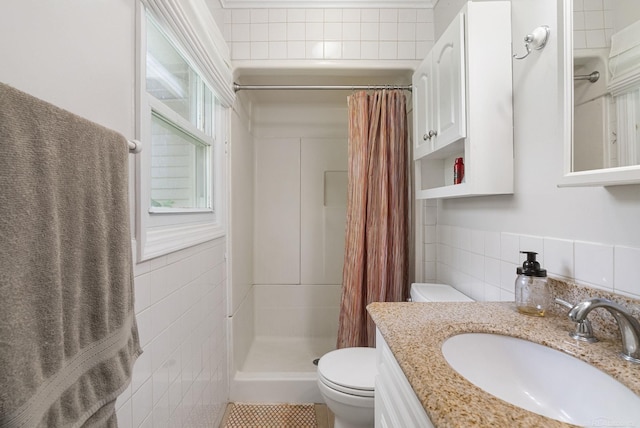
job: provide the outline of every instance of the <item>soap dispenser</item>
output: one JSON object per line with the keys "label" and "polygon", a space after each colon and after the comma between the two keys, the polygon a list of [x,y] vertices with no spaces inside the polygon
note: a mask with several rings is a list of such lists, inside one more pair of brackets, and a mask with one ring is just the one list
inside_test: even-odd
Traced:
{"label": "soap dispenser", "polygon": [[517,276],[515,284],[515,301],[518,311],[525,314],[536,316],[544,316],[550,302],[550,295],[547,283],[547,275],[545,269],[541,269],[539,264],[536,260],[537,252],[524,251],[520,252],[528,255],[522,266],[517,268]]}

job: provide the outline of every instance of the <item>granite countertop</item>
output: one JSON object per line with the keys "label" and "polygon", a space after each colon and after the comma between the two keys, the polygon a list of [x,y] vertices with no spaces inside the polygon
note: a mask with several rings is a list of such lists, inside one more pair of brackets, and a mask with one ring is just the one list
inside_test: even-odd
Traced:
{"label": "granite countertop", "polygon": [[485,427],[562,427],[573,426],[528,411],[506,402],[485,392],[468,381],[451,368],[444,358],[441,349],[443,342],[451,336],[466,332],[480,332],[501,334],[529,340],[567,353],[589,363],[612,376],[640,395],[640,366],[623,360],[619,355],[622,344],[618,341],[606,340],[590,344],[569,338],[568,332],[573,330],[573,323],[566,318],[553,314],[543,317],[534,317],[521,314],[516,311],[515,304],[502,302],[432,303],[398,303],[372,303],[367,308],[371,316],[390,348],[430,419],[436,427],[480,426]]}

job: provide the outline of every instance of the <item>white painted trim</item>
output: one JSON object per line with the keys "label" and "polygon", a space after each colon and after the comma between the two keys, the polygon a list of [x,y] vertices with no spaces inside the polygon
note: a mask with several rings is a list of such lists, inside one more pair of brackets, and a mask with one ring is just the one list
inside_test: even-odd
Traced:
{"label": "white painted trim", "polygon": [[235,95],[232,89],[232,73],[229,49],[217,25],[203,0],[142,0],[147,10],[154,18],[160,24],[179,42],[180,48],[186,50],[187,55],[200,75],[214,91],[225,107],[230,107],[233,103]]}
{"label": "white painted trim", "polygon": [[630,92],[640,87],[640,66],[638,66],[629,70],[625,73],[621,75],[614,77],[610,83],[608,88],[611,93],[614,97]]}
{"label": "white painted trim", "polygon": [[640,183],[640,165],[629,166],[586,171],[572,172],[573,166],[573,130],[574,116],[573,107],[574,103],[573,94],[573,39],[572,35],[573,21],[573,0],[561,0],[558,5],[558,12],[562,20],[558,22],[563,26],[558,29],[559,37],[563,38],[558,42],[559,64],[559,80],[562,86],[559,90],[559,100],[562,115],[564,148],[564,175],[559,179],[558,187],[577,187],[622,185]]}
{"label": "white painted trim", "polygon": [[[136,138],[146,143],[149,149],[136,156],[136,196],[135,200],[137,263],[183,249],[224,236],[226,232],[226,166],[225,143],[228,137],[228,107],[217,111],[216,123],[220,124],[213,137],[207,136],[146,92],[145,82],[146,46],[145,34],[146,18],[144,6],[138,2],[137,12],[136,45],[137,64],[136,75]],[[212,192],[211,201],[215,210],[195,210],[199,212],[166,214],[157,212],[150,213],[150,190],[148,184],[150,180],[151,142],[150,120],[152,108],[167,116],[193,134],[211,144],[212,184]]]}
{"label": "white painted trim", "polygon": [[234,78],[257,70],[268,71],[280,71],[285,70],[290,73],[294,71],[301,72],[307,70],[317,75],[321,71],[325,71],[329,72],[334,71],[348,75],[367,76],[378,76],[384,72],[399,72],[404,71],[412,73],[418,66],[422,60],[396,60],[392,61],[378,60],[319,60],[314,59],[310,60],[234,60]]}
{"label": "white painted trim", "polygon": [[140,261],[153,258],[186,248],[224,236],[226,231],[218,224],[209,224],[199,224],[171,227],[164,227],[156,229],[147,229],[145,235],[145,242],[144,246],[140,248]]}
{"label": "white painted trim", "polygon": [[573,141],[574,105],[573,90],[574,86],[573,71],[573,0],[564,0],[559,2],[558,6],[559,22],[562,26],[558,30],[558,37],[562,38],[558,41],[558,70],[559,74],[558,78],[561,86],[558,91],[559,95],[558,103],[559,103],[562,122],[562,139],[564,143],[564,159],[563,161],[564,177],[570,175],[573,168]]}
{"label": "white painted trim", "polygon": [[379,8],[384,9],[399,8],[429,9],[433,8],[437,0],[336,0],[219,0],[223,8],[304,8]]}
{"label": "white painted trim", "polygon": [[557,187],[604,186],[632,184],[640,183],[640,165],[629,166],[586,171],[574,172],[566,174],[561,179]]}

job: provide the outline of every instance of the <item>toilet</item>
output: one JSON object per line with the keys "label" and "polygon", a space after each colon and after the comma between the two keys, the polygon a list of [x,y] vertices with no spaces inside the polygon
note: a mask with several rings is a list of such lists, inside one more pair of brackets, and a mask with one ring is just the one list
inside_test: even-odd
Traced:
{"label": "toilet", "polygon": [[334,428],[371,428],[374,424],[374,383],[377,372],[376,357],[376,349],[367,347],[350,347],[332,351],[322,356],[318,363],[318,386],[327,406],[335,414]]}
{"label": "toilet", "polygon": [[[328,408],[335,414],[334,428],[372,428],[374,424],[374,385],[377,372],[376,348],[352,347],[335,350],[323,355],[318,362],[317,378],[317,384]],[[473,300],[449,285],[429,283],[413,283],[410,289],[411,300],[415,302],[444,302],[451,301],[464,302]]]}
{"label": "toilet", "polygon": [[413,283],[411,286],[410,293],[411,301],[416,302],[470,302],[475,301],[449,285],[432,283]]}

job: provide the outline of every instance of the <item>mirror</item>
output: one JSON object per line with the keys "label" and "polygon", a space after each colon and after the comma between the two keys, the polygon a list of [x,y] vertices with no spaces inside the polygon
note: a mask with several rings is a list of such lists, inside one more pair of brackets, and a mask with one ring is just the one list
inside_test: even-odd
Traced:
{"label": "mirror", "polygon": [[570,146],[565,149],[565,174],[561,186],[630,184],[640,182],[640,0],[618,0],[578,1],[566,0],[563,10],[566,58],[565,67],[574,73],[565,82],[574,92],[565,98],[567,114],[574,125],[566,130],[571,135],[566,140]]}

